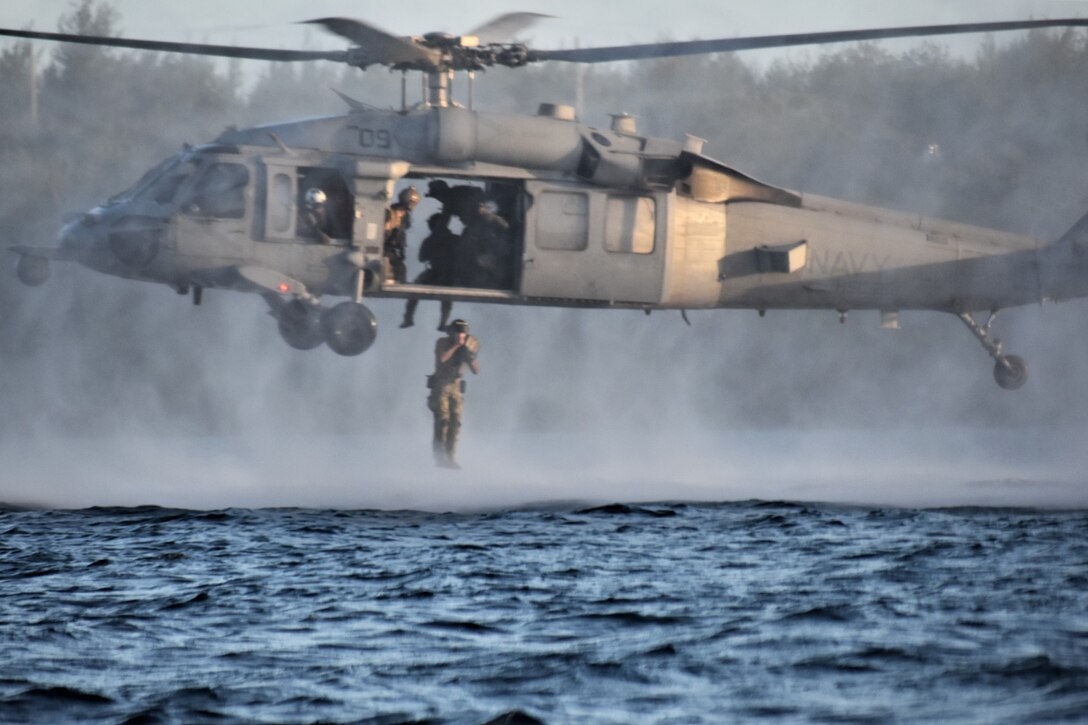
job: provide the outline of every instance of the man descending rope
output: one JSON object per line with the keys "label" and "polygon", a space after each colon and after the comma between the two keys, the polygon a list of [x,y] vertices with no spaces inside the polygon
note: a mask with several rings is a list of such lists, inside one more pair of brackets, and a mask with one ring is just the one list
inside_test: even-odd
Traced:
{"label": "man descending rope", "polygon": [[480,374],[477,356],[480,346],[479,341],[470,335],[468,323],[459,319],[449,324],[447,336],[438,339],[435,348],[435,372],[427,379],[430,390],[428,405],[434,416],[434,428],[433,447],[436,464],[443,467],[459,468],[454,457],[463,415],[463,403],[464,383],[462,372],[466,366],[475,374]]}

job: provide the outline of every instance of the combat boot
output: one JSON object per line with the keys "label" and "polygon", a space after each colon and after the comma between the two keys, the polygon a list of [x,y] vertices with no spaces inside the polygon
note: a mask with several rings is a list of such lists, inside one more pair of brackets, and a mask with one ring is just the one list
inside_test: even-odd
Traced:
{"label": "combat boot", "polygon": [[408,300],[406,303],[403,320],[399,327],[402,329],[409,328],[414,326],[414,315],[419,302],[418,300],[413,298]]}
{"label": "combat boot", "polygon": [[448,333],[448,319],[452,310],[452,303],[448,301],[442,301],[441,306],[441,315],[437,330],[444,333]]}

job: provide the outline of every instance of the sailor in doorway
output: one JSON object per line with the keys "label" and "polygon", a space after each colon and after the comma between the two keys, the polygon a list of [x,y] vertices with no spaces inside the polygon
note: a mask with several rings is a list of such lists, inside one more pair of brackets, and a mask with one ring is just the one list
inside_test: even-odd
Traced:
{"label": "sailor in doorway", "polygon": [[[449,216],[443,213],[436,213],[427,219],[430,235],[422,242],[419,252],[419,260],[427,264],[427,268],[417,276],[414,282],[423,285],[450,286],[453,282],[453,267],[455,263],[460,237],[448,229]],[[420,300],[414,298],[407,301],[401,329],[414,326],[414,314]],[[445,332],[448,319],[452,309],[452,302],[444,299],[441,303],[441,315],[438,330]]]}
{"label": "sailor in doorway", "polygon": [[411,225],[411,214],[420,201],[420,196],[415,187],[409,187],[400,192],[398,200],[386,211],[384,255],[389,264],[392,281],[405,283],[407,270],[406,265],[407,232]]}

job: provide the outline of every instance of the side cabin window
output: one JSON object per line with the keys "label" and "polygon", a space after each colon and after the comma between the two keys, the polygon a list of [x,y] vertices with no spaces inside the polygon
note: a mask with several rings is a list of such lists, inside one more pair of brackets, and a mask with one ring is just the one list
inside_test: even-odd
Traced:
{"label": "side cabin window", "polygon": [[578,251],[587,249],[589,234],[589,195],[584,192],[570,192],[548,191],[541,194],[537,202],[538,211],[537,216],[536,243],[539,248],[544,249]]}
{"label": "side cabin window", "polygon": [[292,178],[284,173],[274,173],[270,184],[269,201],[269,224],[272,231],[282,235],[289,232],[292,219],[293,205],[292,207],[293,197]]}
{"label": "side cabin window", "polygon": [[654,250],[656,231],[656,205],[653,197],[609,196],[607,203],[605,231],[605,249],[611,252],[643,254],[651,254]]}
{"label": "side cabin window", "polygon": [[250,178],[248,168],[242,164],[230,163],[214,163],[207,167],[198,180],[187,201],[183,206],[185,213],[191,216],[227,219],[242,219],[246,212],[245,192]]}

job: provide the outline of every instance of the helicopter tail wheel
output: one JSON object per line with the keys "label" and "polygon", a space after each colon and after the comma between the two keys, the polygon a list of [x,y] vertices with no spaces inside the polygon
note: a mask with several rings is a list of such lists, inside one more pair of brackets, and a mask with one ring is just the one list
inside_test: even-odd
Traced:
{"label": "helicopter tail wheel", "polygon": [[373,343],[377,334],[377,321],[372,312],[364,305],[353,302],[344,302],[322,313],[321,322],[325,341],[334,352],[344,356],[354,356],[365,352]]}
{"label": "helicopter tail wheel", "polygon": [[277,314],[278,328],[281,336],[290,347],[300,350],[311,350],[320,346],[325,340],[325,333],[322,326],[320,315],[310,306],[300,300],[295,299],[285,305]]}
{"label": "helicopter tail wheel", "polygon": [[50,274],[50,267],[48,258],[21,255],[17,263],[16,270],[17,277],[23,284],[34,287],[44,284]]}
{"label": "helicopter tail wheel", "polygon": [[994,368],[995,379],[1000,387],[1007,390],[1016,390],[1023,386],[1027,379],[1028,373],[1026,362],[1020,357],[1013,355],[1007,355],[998,359]]}
{"label": "helicopter tail wheel", "polygon": [[990,318],[984,325],[980,325],[969,313],[962,313],[958,315],[980,342],[995,361],[994,376],[999,386],[1006,390],[1016,390],[1020,388],[1026,383],[1028,375],[1027,365],[1023,359],[1017,356],[1004,354],[1002,342],[993,337],[991,329],[992,324],[997,314],[997,310],[990,312]]}

